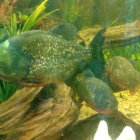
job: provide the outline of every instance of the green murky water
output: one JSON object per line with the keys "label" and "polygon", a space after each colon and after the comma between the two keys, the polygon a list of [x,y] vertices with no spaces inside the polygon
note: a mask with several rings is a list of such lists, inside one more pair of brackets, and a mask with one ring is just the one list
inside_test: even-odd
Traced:
{"label": "green murky water", "polygon": [[[134,131],[136,135],[136,139],[140,140],[140,81],[140,14],[139,10],[140,0],[86,0],[0,0],[0,139],[5,140],[47,140],[70,140],[93,140],[93,138],[100,120],[104,119],[107,122],[110,136],[115,140],[125,126],[130,126]],[[48,68],[48,74],[53,73],[49,68],[48,67],[60,68],[54,71],[55,76],[49,77],[42,75],[38,67],[35,75],[38,75],[38,79],[32,80],[29,83],[26,79],[31,70],[31,65],[36,66],[41,64],[41,54],[43,50],[35,47],[40,43],[34,39],[38,38],[37,34],[34,35],[36,38],[31,37],[24,37],[30,41],[18,43],[18,39],[23,32],[38,30],[44,31],[51,35],[54,39],[58,37],[61,40],[72,46],[76,47],[80,46],[83,50],[93,46],[93,56],[90,51],[91,61],[78,61],[78,56],[81,57],[82,52],[73,48],[66,51],[68,45],[59,47],[65,50],[61,52],[61,56],[59,50],[55,51],[53,47],[48,51],[49,57],[43,58],[47,62],[42,64],[48,64],[48,60],[53,63],[46,67]],[[80,99],[81,94],[76,94],[62,88],[55,91],[56,85],[60,83],[65,82],[69,87],[75,91],[81,91],[73,88],[77,74],[81,73],[88,68],[93,72],[95,77],[93,77],[89,74],[85,74],[86,79],[81,87],[82,96]],[[112,91],[112,95],[110,98],[101,93],[101,89],[107,90],[105,86],[101,84],[101,88],[98,84],[93,84],[91,79],[91,85],[86,85],[89,77],[96,78],[105,83]],[[14,94],[18,91],[28,85],[37,86],[43,86],[49,81],[50,85],[39,92],[34,96],[31,93],[30,89],[26,89],[21,92],[24,96]],[[104,115],[108,108],[114,107],[111,102],[104,99],[112,99],[114,96],[118,102],[118,111]],[[33,56],[20,50],[20,47],[28,46],[32,49],[38,51]],[[4,48],[1,44],[6,40],[9,44],[11,38],[17,35],[17,39],[14,39],[11,46],[15,49],[9,49],[8,43]],[[24,72],[20,68],[25,66],[25,62],[19,60],[21,56],[25,56],[27,67]],[[96,34],[105,28],[101,38]],[[62,62],[64,55],[68,58],[66,63]],[[48,127],[43,122],[48,117]],[[50,116],[45,112],[52,112],[51,115],[52,120],[50,121]],[[67,70],[61,71],[66,73],[60,73],[62,68],[67,67]],[[69,93],[66,96],[60,93],[63,91]],[[82,106],[83,97],[87,103]],[[53,104],[57,108],[53,110],[50,106]],[[106,108],[102,110],[103,103],[106,103]],[[59,65],[55,67],[57,56]],[[60,70],[59,77],[55,74]],[[14,46],[17,42],[19,49]],[[65,109],[68,107],[70,111],[66,112]],[[55,47],[60,44],[56,41]],[[65,78],[68,73],[71,77]],[[51,121],[56,123],[51,126]],[[95,100],[95,94],[99,94]],[[67,102],[63,102],[67,96]],[[48,77],[46,81],[42,78]],[[54,43],[51,40],[48,44]],[[101,116],[97,113],[104,113]],[[42,79],[41,83],[37,80]],[[81,54],[75,54],[76,51]],[[73,73],[69,73],[70,69]],[[50,54],[55,55],[50,57]],[[30,63],[31,58],[33,63]],[[33,44],[35,40],[37,43]],[[42,68],[43,72],[46,70]],[[77,116],[80,112],[79,118]],[[71,45],[72,44],[79,44],[77,45]],[[7,74],[9,79],[6,78]],[[23,72],[25,75],[23,78]],[[75,57],[75,59],[70,57]],[[65,81],[61,79],[66,79]],[[99,105],[97,110],[97,105]],[[28,127],[23,127],[27,125]],[[103,37],[104,41],[102,42]]]}

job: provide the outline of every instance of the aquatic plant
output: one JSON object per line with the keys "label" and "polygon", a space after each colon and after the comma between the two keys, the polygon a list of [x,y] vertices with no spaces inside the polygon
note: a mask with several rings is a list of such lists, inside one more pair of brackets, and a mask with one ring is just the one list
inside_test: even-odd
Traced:
{"label": "aquatic plant", "polygon": [[19,87],[17,85],[2,81],[0,81],[0,103],[1,103],[5,101],[14,94],[14,93]]}
{"label": "aquatic plant", "polygon": [[21,31],[22,32],[32,29],[32,27],[33,27],[37,24],[44,18],[45,18],[55,12],[59,10],[57,9],[56,9],[48,13],[44,13],[44,12],[46,8],[45,4],[49,1],[48,0],[44,0],[36,9],[27,19],[22,28]]}
{"label": "aquatic plant", "polygon": [[7,24],[9,20],[11,14],[14,10],[14,6],[18,0],[2,0],[4,1],[0,2],[0,23],[3,24],[3,23]]}
{"label": "aquatic plant", "polygon": [[17,26],[18,22],[17,21],[17,17],[15,13],[14,12],[11,16],[10,23],[6,25],[4,23],[4,32],[5,30],[7,34],[7,38],[8,38],[15,35],[19,33]]}
{"label": "aquatic plant", "polygon": [[[45,5],[48,1],[49,0],[44,0],[33,12],[30,16],[22,15],[20,12],[18,17],[17,16],[14,12],[11,16],[10,23],[9,25],[4,25],[5,29],[8,34],[9,38],[10,37],[14,35],[18,34],[22,32],[30,30],[36,25],[43,19],[55,12],[59,10],[57,9],[56,9],[48,13],[45,13],[46,6]],[[21,23],[24,22],[24,23],[21,27]],[[18,24],[20,24],[19,28],[18,29]],[[19,19],[17,18],[19,17]]]}
{"label": "aquatic plant", "polygon": [[63,15],[63,19],[68,22],[73,22],[79,17],[80,13],[80,9],[81,9],[78,5],[79,2],[76,0],[66,0],[64,4]]}

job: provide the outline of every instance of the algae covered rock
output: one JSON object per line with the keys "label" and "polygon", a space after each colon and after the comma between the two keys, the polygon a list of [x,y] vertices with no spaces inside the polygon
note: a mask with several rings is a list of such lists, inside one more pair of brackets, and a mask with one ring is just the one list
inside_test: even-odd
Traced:
{"label": "algae covered rock", "polygon": [[105,67],[108,77],[123,89],[129,89],[131,93],[132,94],[133,94],[138,90],[140,89],[140,73],[134,69],[133,65],[126,59],[120,56],[115,56],[117,57],[109,58],[111,59],[107,60],[106,65],[106,69]]}

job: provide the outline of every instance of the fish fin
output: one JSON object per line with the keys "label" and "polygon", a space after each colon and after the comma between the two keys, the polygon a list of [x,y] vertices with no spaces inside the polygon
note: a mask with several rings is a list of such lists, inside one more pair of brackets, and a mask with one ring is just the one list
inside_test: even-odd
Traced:
{"label": "fish fin", "polygon": [[106,30],[106,28],[102,29],[96,34],[96,35],[90,43],[90,47],[92,48],[93,55],[92,53],[93,60],[89,65],[90,69],[92,70],[96,77],[101,78],[99,77],[103,74],[105,66],[105,62],[103,54],[102,45],[104,44],[105,36],[104,38],[103,34]]}
{"label": "fish fin", "polygon": [[99,30],[96,35],[92,40],[89,45],[90,46],[94,47],[93,48],[97,47],[101,47],[103,45],[105,38],[103,35],[103,34],[106,30],[106,28],[102,28],[104,29]]}

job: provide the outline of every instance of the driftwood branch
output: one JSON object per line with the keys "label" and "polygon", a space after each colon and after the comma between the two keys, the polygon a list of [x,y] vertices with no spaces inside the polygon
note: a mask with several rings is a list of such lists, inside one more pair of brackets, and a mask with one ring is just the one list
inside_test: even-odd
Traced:
{"label": "driftwood branch", "polygon": [[[140,21],[138,20],[132,23],[126,24],[110,27],[109,26],[104,34],[105,38],[105,42],[103,47],[120,47],[133,44],[139,42],[140,42]],[[85,41],[87,45],[93,38],[100,29],[102,29],[102,27],[98,26],[100,27],[96,27],[85,29],[79,32],[80,35]]]}
{"label": "driftwood branch", "polygon": [[71,123],[76,119],[79,113],[79,109],[78,108],[72,100],[71,97],[71,90],[67,86],[63,84],[58,87],[54,92],[55,96],[48,99],[46,99],[42,98],[40,102],[35,102],[36,105],[33,109],[32,105],[38,96],[38,95],[41,91],[41,88],[24,88],[20,90],[19,90],[8,100],[0,105],[0,135],[4,135],[5,136],[4,140],[33,140],[31,139],[38,140],[56,140],[60,137],[62,133],[64,128]]}

